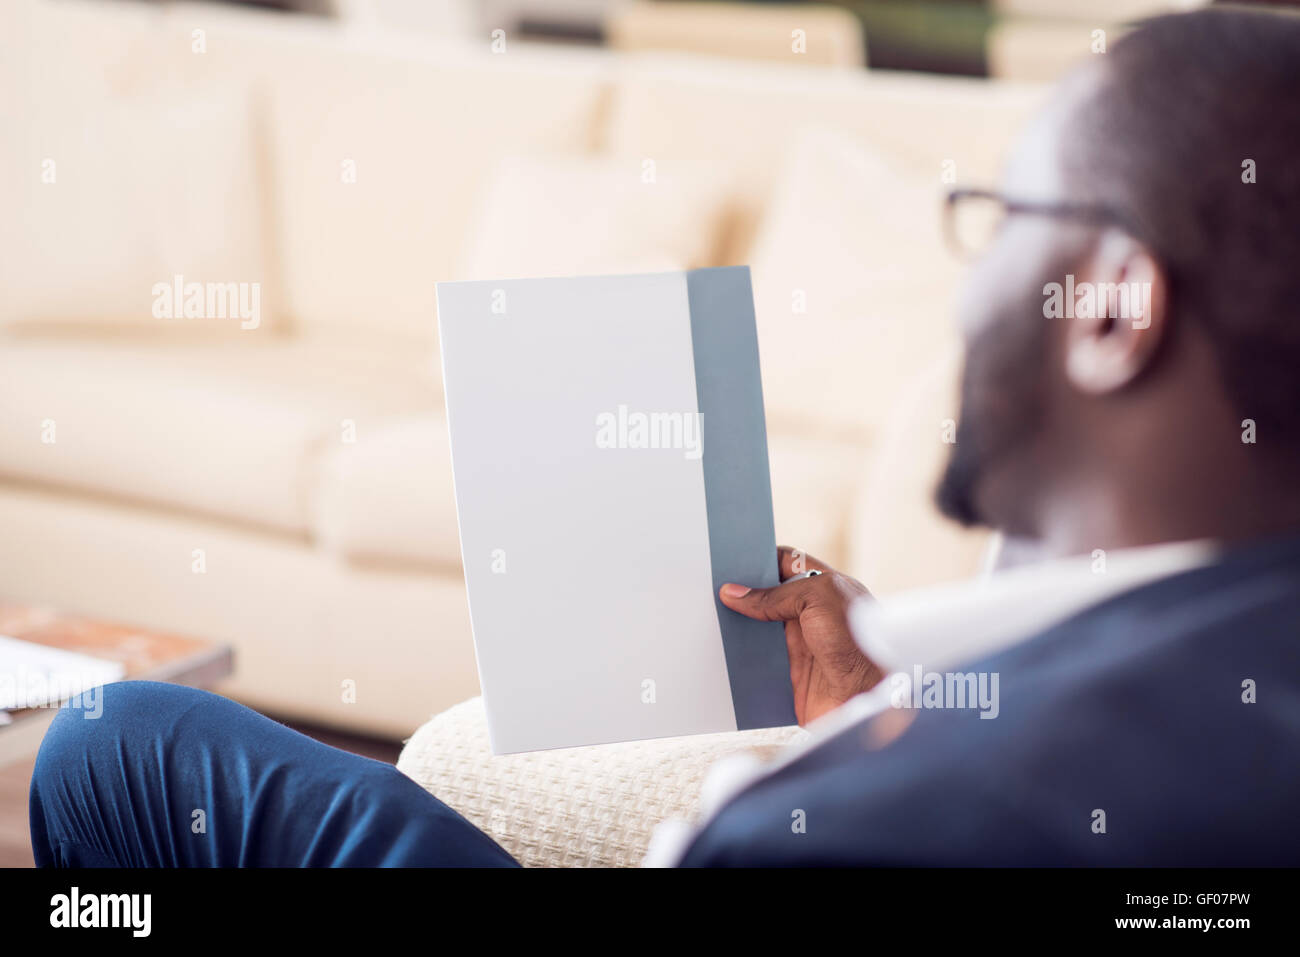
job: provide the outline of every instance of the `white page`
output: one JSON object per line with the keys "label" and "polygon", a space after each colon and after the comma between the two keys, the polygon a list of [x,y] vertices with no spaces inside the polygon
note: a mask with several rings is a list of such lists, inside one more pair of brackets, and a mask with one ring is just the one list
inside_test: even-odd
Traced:
{"label": "white page", "polygon": [[124,677],[125,669],[121,663],[107,660],[6,636],[0,634],[0,709],[9,710],[38,707],[52,707],[90,688],[120,680]]}

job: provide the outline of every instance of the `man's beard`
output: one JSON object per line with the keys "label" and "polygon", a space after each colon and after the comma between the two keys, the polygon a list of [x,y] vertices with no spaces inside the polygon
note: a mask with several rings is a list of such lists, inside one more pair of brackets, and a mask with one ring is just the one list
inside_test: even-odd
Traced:
{"label": "man's beard", "polygon": [[1044,365],[1047,360],[1046,320],[1041,318],[1041,301],[1010,310],[990,324],[967,345],[961,385],[961,413],[946,467],[933,496],[941,513],[964,526],[989,525],[996,527],[1006,524],[1009,516],[985,514],[978,500],[981,487],[995,467],[1016,452],[1026,450],[1041,426],[1045,388]]}

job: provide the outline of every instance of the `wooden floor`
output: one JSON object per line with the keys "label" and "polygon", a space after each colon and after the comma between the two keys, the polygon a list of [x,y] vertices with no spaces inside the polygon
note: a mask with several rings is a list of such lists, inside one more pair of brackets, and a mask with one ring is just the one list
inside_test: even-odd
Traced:
{"label": "wooden floor", "polygon": [[[27,803],[28,787],[35,761],[34,757],[0,768],[0,867],[32,867],[33,860],[29,837]],[[395,763],[401,749],[401,743],[349,735],[328,729],[285,722],[297,730],[334,747],[390,763]]]}

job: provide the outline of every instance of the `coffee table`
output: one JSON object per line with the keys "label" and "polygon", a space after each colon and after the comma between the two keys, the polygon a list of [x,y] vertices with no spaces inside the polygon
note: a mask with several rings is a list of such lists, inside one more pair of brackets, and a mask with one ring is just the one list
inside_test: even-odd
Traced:
{"label": "coffee table", "polygon": [[[0,604],[0,634],[32,642],[122,663],[126,679],[158,680],[200,687],[208,686],[233,672],[233,654],[229,645],[65,615],[46,607]],[[31,756],[36,750],[56,712],[55,708],[34,708],[8,712],[13,723],[0,726],[0,767]]]}

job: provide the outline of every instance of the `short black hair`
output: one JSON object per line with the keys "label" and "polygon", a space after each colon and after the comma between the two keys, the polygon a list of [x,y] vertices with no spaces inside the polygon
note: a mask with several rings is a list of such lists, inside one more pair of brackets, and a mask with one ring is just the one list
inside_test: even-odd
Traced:
{"label": "short black hair", "polygon": [[1252,10],[1209,9],[1148,19],[1107,51],[1096,89],[1077,107],[1073,136],[1064,140],[1064,170],[1070,190],[1084,201],[1104,203],[1121,209],[1167,270],[1174,324],[1196,322],[1208,337],[1218,361],[1226,391],[1243,418],[1255,420],[1259,445],[1300,459],[1300,16]]}

